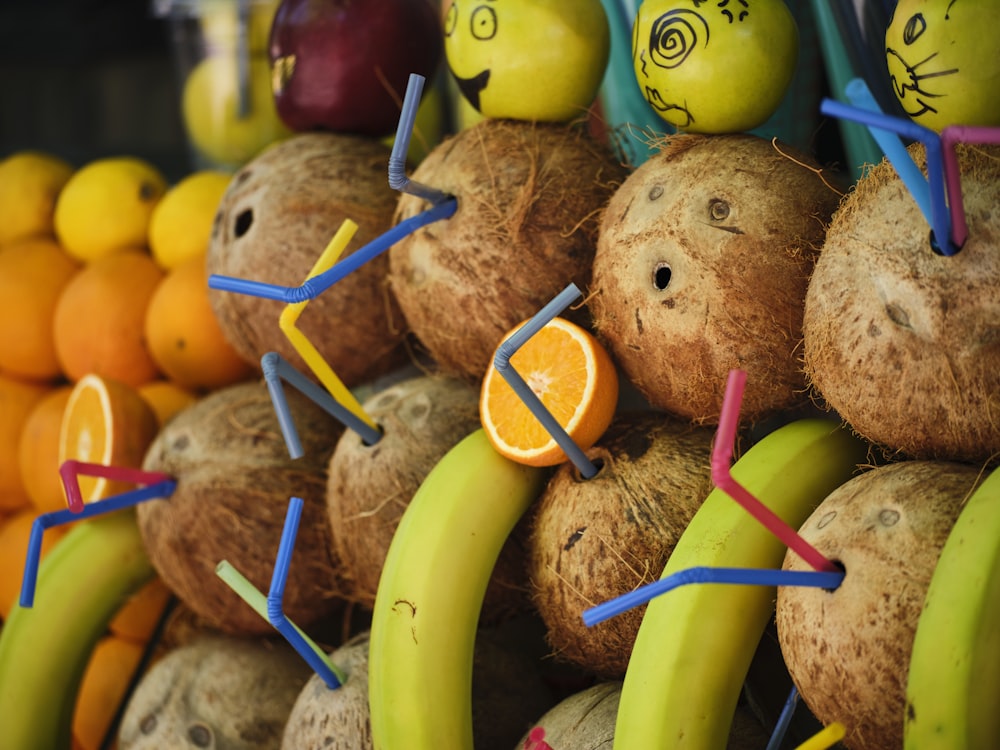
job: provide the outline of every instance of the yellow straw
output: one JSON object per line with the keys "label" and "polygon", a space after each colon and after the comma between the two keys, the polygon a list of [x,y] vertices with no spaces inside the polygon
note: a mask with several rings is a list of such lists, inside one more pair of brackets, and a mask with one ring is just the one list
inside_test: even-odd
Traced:
{"label": "yellow straw", "polygon": [[[313,373],[337,402],[371,427],[376,428],[376,424],[365,412],[362,406],[334,372],[325,359],[306,336],[295,326],[309,300],[299,302],[289,303],[282,312],[279,318],[279,327]],[[356,231],[358,227],[352,220],[346,219],[318,259],[307,277],[312,278],[326,271],[333,266]]]}
{"label": "yellow straw", "polygon": [[826,750],[831,747],[843,738],[845,734],[845,726],[839,722],[834,721],[816,734],[798,746],[797,750]]}

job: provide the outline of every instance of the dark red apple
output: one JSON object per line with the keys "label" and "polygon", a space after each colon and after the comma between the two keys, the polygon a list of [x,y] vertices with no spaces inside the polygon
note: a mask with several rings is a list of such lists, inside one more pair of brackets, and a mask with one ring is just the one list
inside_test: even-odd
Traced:
{"label": "dark red apple", "polygon": [[272,86],[278,115],[287,126],[297,132],[323,130],[382,138],[395,132],[409,76],[412,72],[430,79],[439,65],[443,52],[443,34],[436,4],[431,0],[282,0],[276,11],[270,33],[269,54],[273,70]]}

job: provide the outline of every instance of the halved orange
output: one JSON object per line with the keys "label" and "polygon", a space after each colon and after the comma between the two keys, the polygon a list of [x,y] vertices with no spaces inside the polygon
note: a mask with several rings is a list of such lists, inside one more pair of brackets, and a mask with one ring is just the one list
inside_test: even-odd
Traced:
{"label": "halved orange", "polygon": [[[511,365],[575,443],[584,450],[592,446],[610,425],[617,406],[619,383],[616,367],[606,349],[589,331],[563,318],[555,317],[521,346],[510,359]],[[492,363],[483,380],[480,398],[480,415],[484,430],[496,450],[514,461],[533,466],[553,466],[569,460],[564,451]],[[504,335],[504,342],[524,323]]]}
{"label": "halved orange", "polygon": [[[147,449],[159,430],[156,412],[134,387],[92,373],[84,376],[77,381],[68,400],[61,425],[59,447],[59,466],[69,459],[106,466],[135,469],[141,468]],[[127,483],[115,482],[102,477],[79,475],[79,486],[84,503],[92,502],[135,488]]]}

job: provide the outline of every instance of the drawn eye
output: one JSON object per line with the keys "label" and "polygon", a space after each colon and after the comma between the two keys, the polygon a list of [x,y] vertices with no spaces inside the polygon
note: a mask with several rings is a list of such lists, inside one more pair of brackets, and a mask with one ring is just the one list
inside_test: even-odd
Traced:
{"label": "drawn eye", "polygon": [[495,36],[497,29],[497,20],[495,11],[491,8],[486,6],[479,6],[473,12],[471,18],[471,32],[474,38],[481,40],[487,40],[491,39]]}
{"label": "drawn eye", "polygon": [[672,271],[670,265],[665,262],[660,262],[655,267],[653,273],[653,283],[655,288],[660,291],[666,290],[670,283],[672,275]]}
{"label": "drawn eye", "polygon": [[903,34],[903,40],[905,45],[910,45],[917,41],[926,29],[926,22],[922,14],[916,13],[908,19],[904,27]]}
{"label": "drawn eye", "polygon": [[458,15],[458,11],[457,2],[453,2],[449,8],[444,23],[444,36],[451,36],[454,32],[457,25]]}
{"label": "drawn eye", "polygon": [[730,214],[730,207],[727,201],[719,199],[712,199],[709,203],[709,213],[712,220],[719,221],[728,218]]}

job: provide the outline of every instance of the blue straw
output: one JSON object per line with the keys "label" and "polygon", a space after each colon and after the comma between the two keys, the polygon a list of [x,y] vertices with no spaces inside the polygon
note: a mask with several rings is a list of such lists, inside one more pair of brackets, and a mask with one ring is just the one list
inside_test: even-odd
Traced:
{"label": "blue straw", "polygon": [[844,572],[795,571],[770,569],[735,568],[698,566],[681,570],[596,606],[583,611],[583,622],[589,627],[641,605],[648,603],[652,598],[684,585],[712,583],[723,584],[740,584],[770,586],[809,586],[830,589],[836,589],[844,578]]}
{"label": "blue straw", "polygon": [[586,456],[583,451],[568,434],[512,365],[510,359],[524,343],[560,313],[575,299],[582,294],[575,284],[571,283],[513,334],[500,344],[495,355],[493,364],[495,368],[562,449],[584,478],[591,478],[597,474],[598,469]]}
{"label": "blue straw", "polygon": [[175,480],[167,480],[155,484],[109,497],[96,502],[86,504],[82,510],[77,512],[67,508],[41,514],[34,519],[30,533],[19,603],[21,607],[29,608],[33,606],[44,531],[49,528],[80,520],[86,519],[130,507],[146,500],[170,496],[175,490],[176,484]]}
{"label": "blue straw", "polygon": [[799,695],[796,687],[793,685],[780,714],[774,730],[765,749],[766,750],[779,750],[784,739],[798,703]]}
{"label": "blue straw", "polygon": [[412,180],[406,173],[407,156],[425,79],[422,75],[411,73],[409,77],[396,134],[389,161],[388,172],[389,185],[393,189],[420,197],[436,205],[452,199],[448,193]]}
{"label": "blue straw", "polygon": [[349,255],[326,271],[308,279],[298,286],[286,286],[213,274],[208,277],[209,288],[290,303],[297,303],[314,299],[346,276],[386,250],[399,241],[426,225],[452,216],[457,208],[457,200],[451,198],[399,223],[355,252]]}
{"label": "blue straw", "polygon": [[357,433],[368,447],[381,440],[381,433],[334,399],[332,395],[301,373],[283,357],[279,353],[271,351],[261,357],[261,367],[271,399],[290,457],[295,460],[304,454],[297,430],[292,417],[281,381],[287,382],[346,427]]}
{"label": "blue straw", "polygon": [[[928,220],[932,230],[932,243],[943,255],[953,255],[958,249],[951,242],[951,219],[947,206],[941,140],[937,133],[910,120],[874,112],[826,98],[821,102],[821,112],[826,115],[854,121],[872,128],[880,128],[897,134],[914,141],[919,141],[925,145],[928,176],[926,181],[930,197],[930,215]],[[902,154],[890,152],[886,154],[902,180],[913,172],[904,165],[906,160],[912,160],[904,148]],[[908,188],[913,195],[915,187],[907,184]]]}

